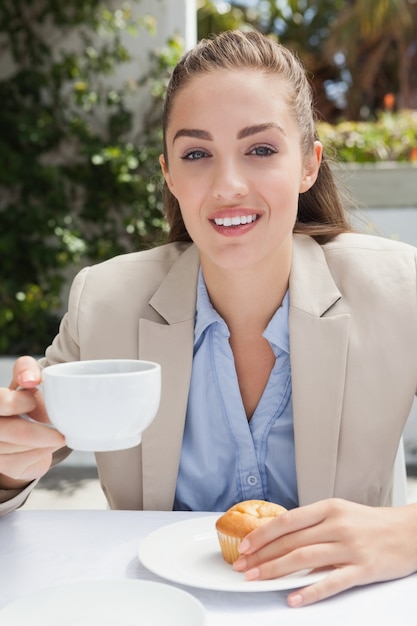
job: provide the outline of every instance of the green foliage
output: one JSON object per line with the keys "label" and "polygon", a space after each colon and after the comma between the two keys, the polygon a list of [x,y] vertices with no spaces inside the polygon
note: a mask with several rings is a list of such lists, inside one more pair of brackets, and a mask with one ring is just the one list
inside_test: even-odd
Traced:
{"label": "green foliage", "polygon": [[417,161],[417,111],[409,110],[404,110],[397,113],[393,112],[382,112],[374,122],[358,122],[346,121],[333,125],[321,122],[318,126],[318,134],[328,154],[339,161],[364,163],[369,162],[394,161],[404,162]]}
{"label": "green foliage", "polygon": [[324,119],[331,120],[340,115],[340,106],[328,95],[326,85],[330,82],[336,85],[343,83],[338,65],[326,53],[326,44],[331,31],[332,25],[344,4],[344,0],[287,0],[281,3],[274,0],[262,0],[262,2],[253,2],[248,5],[238,0],[218,4],[209,0],[200,0],[198,12],[198,35],[201,37],[220,32],[229,28],[256,29],[268,35],[273,35],[283,44],[294,51],[304,63],[314,87],[317,107]]}
{"label": "green foliage", "polygon": [[[161,100],[167,77],[182,51],[181,41],[173,40],[167,43],[166,49],[155,54],[150,72],[133,77],[121,86],[115,78],[116,69],[131,60],[123,38],[128,32],[131,37],[155,28],[154,19],[145,15],[135,22],[128,2],[113,11],[101,7],[98,0],[35,0],[3,0],[0,6],[0,38],[4,69],[8,65],[11,71],[0,79],[0,255],[1,270],[0,293],[0,354],[41,353],[56,332],[60,315],[62,287],[68,279],[83,263],[100,261],[116,254],[143,248],[162,239],[165,227],[158,187],[160,183],[158,158],[162,145],[160,132]],[[142,130],[137,131],[134,113],[127,103],[145,101],[147,109],[142,116]]]}
{"label": "green foliage", "polygon": [[[99,0],[2,0],[0,7],[0,49],[2,57],[0,80],[0,354],[41,353],[56,332],[63,305],[63,287],[81,265],[161,242],[165,232],[159,188],[161,181],[157,157],[161,151],[161,103],[170,71],[182,52],[182,43],[174,38],[152,57],[151,71],[138,67],[128,81],[120,85],[120,69],[131,65],[125,37],[140,37],[156,30],[152,16],[133,17],[132,5],[122,1],[114,11],[102,7]],[[340,68],[326,57],[326,43],[343,2],[326,0],[279,3],[267,0],[248,7],[238,2],[230,2],[230,10],[222,13],[212,1],[198,0],[199,37],[230,28],[258,28],[264,32],[277,31],[282,42],[298,51],[310,72],[315,85],[318,108],[325,119],[335,119],[335,111],[329,106],[324,87],[328,80],[337,81]],[[376,123],[344,123],[333,126],[320,123],[320,137],[335,157],[348,161],[404,160],[416,159],[417,134],[415,112],[381,114]],[[140,108],[141,127],[138,123],[135,107]]]}
{"label": "green foliage", "polygon": [[217,0],[199,0],[199,37],[236,26],[243,29],[253,28],[278,37],[281,43],[297,52],[308,71],[314,87],[317,108],[324,119],[331,123],[337,122],[340,118],[365,120],[373,117],[376,111],[382,108],[386,95],[392,93],[399,108],[415,108],[417,100],[417,5],[415,0],[287,0],[264,0],[247,3],[240,0],[224,2]]}
{"label": "green foliage", "polygon": [[258,29],[259,23],[258,21],[259,13],[258,7],[253,9],[236,2],[218,4],[210,0],[198,0],[197,5],[197,11],[198,39],[206,38],[224,31],[238,29],[252,26]]}

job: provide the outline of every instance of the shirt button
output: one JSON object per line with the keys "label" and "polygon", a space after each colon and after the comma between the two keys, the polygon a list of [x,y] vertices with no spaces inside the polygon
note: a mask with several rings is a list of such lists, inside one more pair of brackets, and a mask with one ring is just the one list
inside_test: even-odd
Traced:
{"label": "shirt button", "polygon": [[249,475],[247,479],[247,483],[251,486],[255,486],[258,482],[258,478],[257,477],[253,475]]}

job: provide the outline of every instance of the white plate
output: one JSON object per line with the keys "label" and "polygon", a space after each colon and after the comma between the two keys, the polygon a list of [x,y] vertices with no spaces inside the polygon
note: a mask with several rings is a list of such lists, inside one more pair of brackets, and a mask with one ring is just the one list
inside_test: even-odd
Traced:
{"label": "white plate", "polygon": [[225,591],[254,592],[288,589],[307,585],[324,577],[328,572],[312,572],[308,570],[287,576],[271,580],[255,581],[247,581],[242,573],[235,572],[230,564],[225,562],[221,554],[215,529],[215,522],[219,515],[196,518],[161,527],[147,536],[140,544],[138,554],[140,560],[145,567],[159,576],[177,583],[205,589]]}
{"label": "white plate", "polygon": [[88,581],[53,587],[25,595],[0,610],[0,626],[75,626],[136,626],[140,625],[166,626],[203,626],[205,619],[205,611],[201,603],[192,595],[171,585],[131,579],[133,580],[118,580]]}

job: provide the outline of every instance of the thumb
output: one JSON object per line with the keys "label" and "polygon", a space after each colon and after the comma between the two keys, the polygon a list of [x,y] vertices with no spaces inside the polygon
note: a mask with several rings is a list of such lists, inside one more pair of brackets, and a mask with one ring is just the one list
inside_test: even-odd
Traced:
{"label": "thumb", "polygon": [[13,370],[12,380],[9,388],[12,390],[22,387],[28,389],[34,388],[40,384],[42,375],[41,374],[41,370],[36,360],[30,356],[22,356],[17,359],[14,365]]}

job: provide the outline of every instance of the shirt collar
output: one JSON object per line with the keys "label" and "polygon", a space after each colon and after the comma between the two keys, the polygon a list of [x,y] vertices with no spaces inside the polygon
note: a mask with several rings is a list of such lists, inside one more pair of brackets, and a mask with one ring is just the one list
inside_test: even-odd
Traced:
{"label": "shirt collar", "polygon": [[227,334],[226,336],[230,336],[226,323],[223,319],[217,312],[212,305],[208,294],[203,275],[200,267],[198,278],[197,291],[196,314],[194,337],[194,347],[198,344],[202,336],[208,327],[215,323],[222,324]]}
{"label": "shirt collar", "polygon": [[289,326],[288,322],[289,310],[289,291],[287,288],[287,291],[282,302],[282,304],[277,310],[271,319],[266,328],[263,335],[270,343],[276,349],[284,351],[289,355]]}
{"label": "shirt collar", "polygon": [[[194,339],[194,347],[198,344],[207,328],[215,323],[221,324],[224,331],[225,336],[229,337],[230,333],[224,320],[217,312],[212,305],[209,297],[202,272],[200,267],[198,278],[197,291],[196,316]],[[289,330],[288,325],[289,303],[289,290],[287,290],[282,303],[271,319],[266,328],[263,335],[270,343],[274,347],[289,353]]]}

